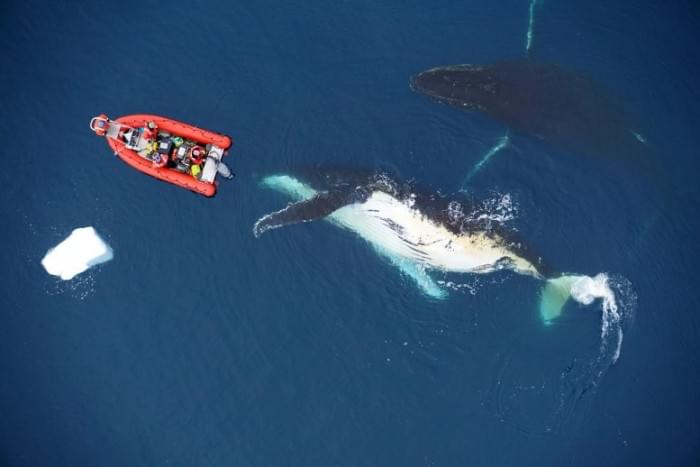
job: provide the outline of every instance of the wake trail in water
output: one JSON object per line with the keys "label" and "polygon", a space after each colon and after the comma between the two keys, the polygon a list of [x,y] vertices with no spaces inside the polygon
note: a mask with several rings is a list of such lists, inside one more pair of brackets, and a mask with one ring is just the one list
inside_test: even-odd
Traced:
{"label": "wake trail in water", "polygon": [[636,299],[628,281],[620,276],[613,280],[604,272],[593,277],[583,276],[577,279],[571,286],[571,297],[576,301],[584,305],[589,305],[600,298],[602,310],[599,359],[601,363],[608,361],[610,365],[616,363],[620,356],[624,334],[623,327],[623,322],[633,314],[636,306]]}
{"label": "wake trail in water", "polygon": [[[600,343],[596,357],[581,364],[575,360],[561,375],[560,380],[559,402],[555,415],[558,428],[561,429],[565,423],[583,412],[582,406],[589,404],[607,370],[617,362],[621,354],[625,327],[634,320],[637,306],[637,296],[628,279],[618,275],[609,276],[603,273],[593,277],[582,277],[571,286],[572,299],[586,306],[599,298],[601,305],[601,318]],[[588,394],[588,401],[582,400]]]}
{"label": "wake trail in water", "polygon": [[[574,276],[563,276],[554,280],[572,300],[584,306],[589,306],[599,300],[601,313],[599,344],[593,355],[582,355],[580,349],[573,349],[573,354],[565,368],[554,372],[534,373],[528,369],[543,367],[542,355],[527,356],[527,352],[510,350],[498,356],[499,364],[483,403],[501,422],[506,423],[525,433],[544,436],[560,433],[570,427],[575,429],[576,421],[589,413],[594,395],[607,370],[619,360],[621,354],[625,328],[634,320],[637,304],[637,296],[628,280],[621,276],[602,273],[592,277],[580,275]],[[559,346],[553,349],[560,359],[565,349]]]}
{"label": "wake trail in water", "polygon": [[[565,275],[548,280],[541,294],[540,313],[543,320],[548,323],[559,316],[563,306],[569,298],[585,306],[591,305],[596,299],[601,301],[601,341],[600,356],[609,354],[610,363],[614,364],[620,355],[623,338],[622,324],[625,316],[629,316],[634,311],[636,300],[629,281],[619,275],[612,279],[605,273],[601,273],[593,277],[582,275]],[[623,307],[618,302],[618,297],[622,299]]]}

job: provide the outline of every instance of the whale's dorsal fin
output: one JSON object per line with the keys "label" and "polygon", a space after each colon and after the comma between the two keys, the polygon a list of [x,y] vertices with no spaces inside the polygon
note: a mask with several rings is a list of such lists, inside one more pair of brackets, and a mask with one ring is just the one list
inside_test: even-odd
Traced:
{"label": "whale's dorsal fin", "polygon": [[278,211],[268,214],[257,221],[253,229],[254,234],[257,238],[266,231],[280,227],[293,224],[312,221],[324,218],[331,214],[338,209],[348,204],[363,201],[366,196],[363,190],[357,189],[349,190],[335,190],[317,193],[316,195],[309,199],[290,204],[286,207]]}

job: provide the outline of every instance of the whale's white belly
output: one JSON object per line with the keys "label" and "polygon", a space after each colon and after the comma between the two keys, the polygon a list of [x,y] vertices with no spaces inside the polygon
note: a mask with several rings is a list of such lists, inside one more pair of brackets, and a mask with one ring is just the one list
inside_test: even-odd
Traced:
{"label": "whale's white belly", "polygon": [[407,202],[399,200],[384,192],[375,192],[364,202],[346,206],[336,211],[330,216],[331,220],[344,227],[355,232],[366,240],[395,255],[418,262],[430,268],[451,272],[487,273],[496,270],[498,261],[505,257],[510,258],[515,269],[519,272],[532,275],[538,275],[534,267],[527,261],[513,254],[497,236],[489,236],[483,232],[466,233],[457,235],[443,226],[429,219]]}
{"label": "whale's white belly", "polygon": [[[498,236],[479,231],[457,235],[440,224],[433,221],[411,206],[410,200],[400,200],[382,191],[374,191],[365,202],[347,205],[333,212],[327,219],[337,225],[357,233],[382,253],[417,263],[425,267],[449,272],[488,273],[498,269],[498,261],[507,257],[511,262],[510,268],[519,273],[540,277],[536,269],[530,262],[514,254]],[[312,198],[317,191],[295,178],[285,175],[267,177],[263,182],[268,187],[287,194],[297,201]]]}

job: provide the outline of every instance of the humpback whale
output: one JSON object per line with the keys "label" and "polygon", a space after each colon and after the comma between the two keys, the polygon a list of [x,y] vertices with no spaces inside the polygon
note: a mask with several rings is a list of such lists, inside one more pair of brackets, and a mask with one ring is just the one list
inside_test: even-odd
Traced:
{"label": "humpback whale", "polygon": [[410,85],[413,90],[437,101],[467,111],[480,111],[517,131],[542,139],[554,148],[590,156],[600,156],[638,161],[639,156],[649,152],[645,140],[620,102],[593,80],[557,65],[541,63],[528,59],[520,59],[485,65],[465,64],[436,67],[419,73],[410,78]]}
{"label": "humpback whale", "polygon": [[469,215],[470,203],[453,200],[440,196],[420,194],[410,184],[399,184],[384,174],[378,173],[350,177],[330,171],[315,172],[312,177],[287,174],[270,175],[262,180],[262,186],[286,194],[293,202],[280,210],[261,217],[254,225],[253,233],[257,237],[270,230],[293,224],[321,219],[325,219],[342,228],[355,232],[412,279],[426,295],[439,299],[446,298],[446,291],[430,277],[429,271],[481,274],[507,269],[545,282],[540,301],[540,315],[547,322],[558,316],[577,283],[588,277],[580,275],[563,275],[547,279],[540,263],[505,230]]}

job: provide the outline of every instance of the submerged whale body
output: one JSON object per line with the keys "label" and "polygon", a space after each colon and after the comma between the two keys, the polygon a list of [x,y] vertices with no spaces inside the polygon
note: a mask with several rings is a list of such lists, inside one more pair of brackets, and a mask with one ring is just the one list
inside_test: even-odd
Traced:
{"label": "submerged whale body", "polygon": [[325,219],[340,227],[354,232],[371,244],[376,251],[396,265],[429,296],[440,299],[446,297],[446,291],[430,277],[429,271],[482,274],[508,269],[520,274],[547,281],[541,296],[540,311],[545,322],[556,318],[569,297],[573,286],[582,276],[562,276],[550,281],[546,280],[540,266],[519,243],[509,240],[508,232],[473,219],[468,213],[469,205],[437,196],[417,194],[409,185],[401,185],[381,174],[351,178],[339,177],[335,174],[323,174],[319,177],[305,178],[289,174],[280,174],[263,178],[262,185],[286,195],[294,201],[281,210],[265,215],[256,222],[253,231],[256,237],[270,230],[293,224]]}
{"label": "submerged whale body", "polygon": [[480,111],[515,130],[540,138],[557,148],[586,155],[619,158],[636,158],[648,151],[645,141],[618,100],[609,95],[599,84],[590,79],[557,65],[540,63],[525,59],[485,65],[462,64],[432,68],[410,77],[410,86],[415,91],[428,96],[439,102],[467,111]]}

